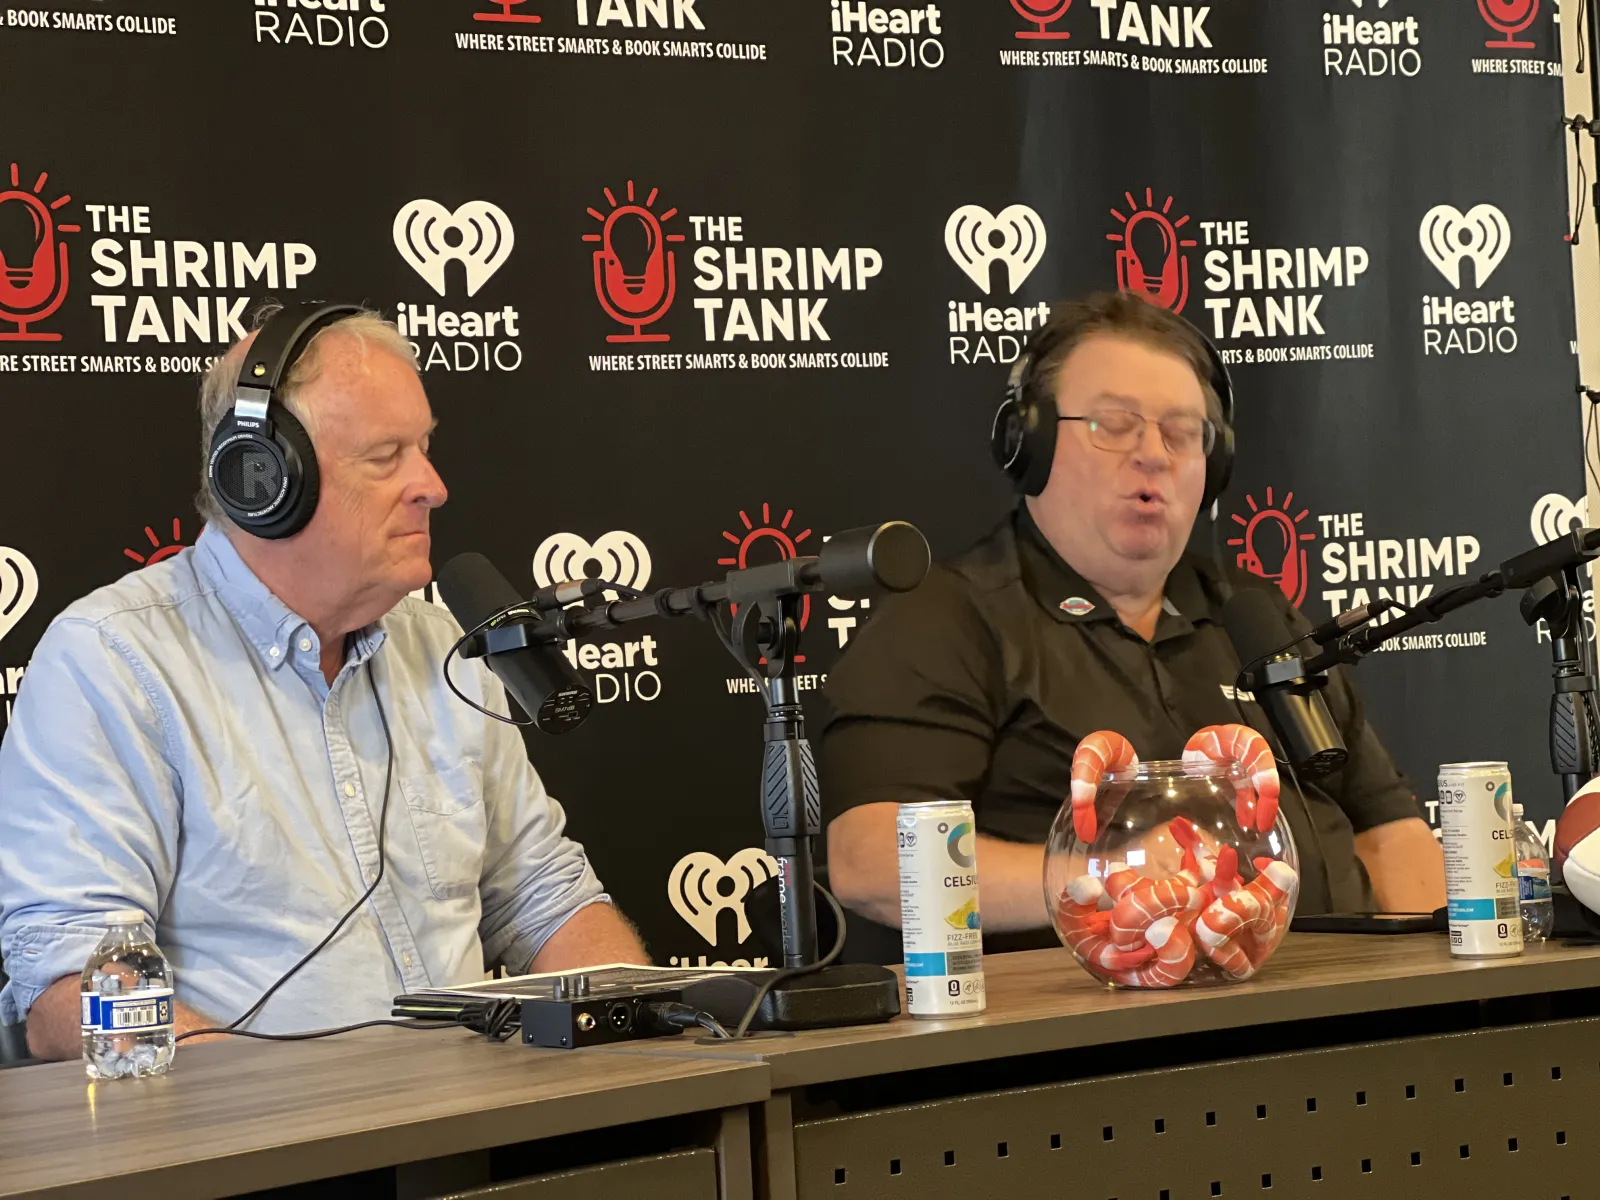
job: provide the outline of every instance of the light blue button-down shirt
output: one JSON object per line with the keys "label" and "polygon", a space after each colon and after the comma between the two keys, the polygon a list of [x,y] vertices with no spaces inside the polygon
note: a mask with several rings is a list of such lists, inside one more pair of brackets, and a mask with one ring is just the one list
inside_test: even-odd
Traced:
{"label": "light blue button-down shirt", "polygon": [[[177,998],[212,1021],[231,1022],[317,942],[366,888],[377,869],[387,750],[366,669],[370,661],[394,742],[383,881],[334,941],[276,994],[248,1027],[272,1033],[387,1017],[395,993],[482,978],[487,964],[522,972],[548,937],[582,906],[605,898],[580,846],[564,836],[564,811],[543,789],[516,728],[487,719],[449,694],[441,664],[460,630],[446,611],[412,598],[349,640],[345,665],[330,687],[321,672],[318,636],[255,577],[220,531],[207,527],[196,546],[95,592],[56,617],[37,647],[0,750],[0,949],[10,981],[0,995],[0,1021],[18,1021],[54,979],[79,972],[102,934],[101,913],[133,907],[155,917],[158,942],[175,967]],[[451,673],[466,695],[504,713],[504,693],[481,664],[456,660]]]}

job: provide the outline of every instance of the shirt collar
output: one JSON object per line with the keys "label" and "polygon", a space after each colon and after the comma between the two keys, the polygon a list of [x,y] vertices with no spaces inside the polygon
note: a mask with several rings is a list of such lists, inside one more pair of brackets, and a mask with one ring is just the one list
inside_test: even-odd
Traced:
{"label": "shirt collar", "polygon": [[[308,623],[273,594],[241,558],[228,536],[209,523],[197,539],[194,550],[198,574],[214,587],[218,597],[267,668],[275,670],[298,655],[321,656],[317,634]],[[351,641],[354,662],[363,662],[378,650],[387,638],[382,619],[356,632]]]}
{"label": "shirt collar", "polygon": [[1019,559],[1024,583],[1028,590],[1054,620],[1066,624],[1088,623],[1118,620],[1116,612],[1085,579],[1062,558],[1038,528],[1024,502],[1018,506],[1016,520]]}
{"label": "shirt collar", "polygon": [[[1026,504],[1019,504],[1015,521],[1020,564],[1026,588],[1056,622],[1069,624],[1119,620],[1113,607],[1059,555],[1034,521]],[[1200,569],[1186,554],[1168,575],[1163,603],[1163,618],[1185,618],[1184,632],[1195,623],[1214,619]]]}

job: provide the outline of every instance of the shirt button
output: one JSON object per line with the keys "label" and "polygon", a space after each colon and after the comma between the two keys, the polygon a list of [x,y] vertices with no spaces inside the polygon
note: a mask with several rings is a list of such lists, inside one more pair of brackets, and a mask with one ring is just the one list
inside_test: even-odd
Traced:
{"label": "shirt button", "polygon": [[312,644],[310,640],[306,638],[302,638],[299,643],[299,649],[304,652],[309,652],[312,648]]}
{"label": "shirt button", "polygon": [[413,964],[412,956],[408,953],[403,955],[403,964],[409,969]]}
{"label": "shirt button", "polygon": [[356,795],[356,790],[354,784],[348,781],[344,785],[343,789],[346,796],[352,798]]}
{"label": "shirt button", "polygon": [[280,653],[280,648],[274,644],[268,651],[270,657],[275,658],[279,657]]}

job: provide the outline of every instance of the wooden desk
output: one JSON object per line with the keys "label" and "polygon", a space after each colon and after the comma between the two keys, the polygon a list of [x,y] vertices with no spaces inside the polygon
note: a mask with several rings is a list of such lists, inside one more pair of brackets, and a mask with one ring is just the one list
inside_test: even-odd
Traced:
{"label": "wooden desk", "polygon": [[[979,1017],[942,1021],[894,1020],[888,1026],[812,1032],[746,1046],[772,1067],[774,1093],[757,1120],[758,1192],[774,1200],[928,1197],[1188,1200],[1214,1196],[1397,1197],[1524,1195],[1549,1199],[1600,1195],[1600,1019],[1600,945],[1544,945],[1512,960],[1455,960],[1442,936],[1374,937],[1293,934],[1260,977],[1239,986],[1150,992],[1114,991],[1096,983],[1059,950],[987,958],[988,1009]],[[684,1047],[708,1058],[735,1050]]]}
{"label": "wooden desk", "polygon": [[1114,990],[1095,981],[1062,950],[1045,950],[986,957],[987,1010],[979,1016],[946,1020],[897,1019],[885,1025],[809,1032],[726,1051],[708,1047],[698,1052],[708,1056],[756,1054],[771,1066],[773,1090],[970,1062],[1198,1032],[1208,1032],[1269,1024],[1600,987],[1600,944],[1543,944],[1516,958],[1471,960],[1453,958],[1443,935],[1377,936],[1290,934],[1261,976],[1239,985],[1157,991]]}
{"label": "wooden desk", "polygon": [[[0,1074],[0,1195],[201,1197],[231,1194],[669,1116],[731,1109],[742,1122],[748,1105],[768,1097],[768,1069],[759,1062],[549,1051],[491,1043],[463,1031],[414,1032],[383,1028],[317,1041],[285,1043],[239,1042],[180,1047],[174,1070],[164,1078],[90,1084],[77,1062],[30,1067]],[[748,1179],[748,1138],[734,1140]]]}

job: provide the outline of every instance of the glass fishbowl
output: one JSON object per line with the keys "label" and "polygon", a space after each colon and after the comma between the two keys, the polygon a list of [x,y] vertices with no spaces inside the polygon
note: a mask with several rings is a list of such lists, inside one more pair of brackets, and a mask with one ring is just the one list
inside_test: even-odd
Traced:
{"label": "glass fishbowl", "polygon": [[1238,794],[1252,786],[1238,763],[1164,760],[1102,775],[1094,800],[1096,836],[1087,846],[1076,835],[1070,798],[1061,807],[1048,838],[1044,872],[1045,900],[1058,936],[1080,964],[1096,978],[1117,987],[1152,988],[1229,983],[1250,978],[1268,961],[1287,931],[1298,895],[1299,861],[1290,831],[1281,811],[1269,832],[1243,828],[1236,816]]}

